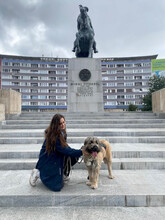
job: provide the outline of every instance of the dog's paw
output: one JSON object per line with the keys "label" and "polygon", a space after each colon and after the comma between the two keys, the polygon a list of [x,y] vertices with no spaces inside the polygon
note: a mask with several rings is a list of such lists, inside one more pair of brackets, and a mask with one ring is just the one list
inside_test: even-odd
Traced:
{"label": "dog's paw", "polygon": [[116,178],[112,175],[107,176],[111,179],[112,179]]}
{"label": "dog's paw", "polygon": [[97,184],[89,186],[93,189],[97,189],[98,187],[98,185]]}
{"label": "dog's paw", "polygon": [[92,184],[89,180],[88,182],[87,180],[86,185],[91,186]]}

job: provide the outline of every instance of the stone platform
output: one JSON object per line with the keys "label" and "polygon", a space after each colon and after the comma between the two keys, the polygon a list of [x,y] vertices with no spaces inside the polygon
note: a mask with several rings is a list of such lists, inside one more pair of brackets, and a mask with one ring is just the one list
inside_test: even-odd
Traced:
{"label": "stone platform", "polygon": [[65,113],[67,124],[68,142],[71,147],[79,149],[83,144],[85,137],[89,135],[97,136],[101,138],[105,138],[110,141],[112,149],[113,161],[113,172],[115,179],[111,180],[107,178],[107,173],[106,166],[102,163],[102,168],[100,173],[99,186],[98,190],[93,190],[86,186],[87,171],[83,162],[75,166],[72,172],[70,182],[65,185],[61,192],[51,192],[39,181],[36,187],[31,187],[28,182],[31,170],[35,165],[43,139],[43,134],[44,130],[48,125],[54,113],[23,113],[18,117],[13,117],[6,121],[3,121],[0,130],[0,173],[1,177],[0,182],[0,219],[11,219],[11,212],[14,212],[13,216],[17,219],[35,219],[33,214],[41,219],[49,212],[50,219],[78,219],[82,220],[88,218],[90,214],[92,219],[154,219],[161,220],[165,218],[165,120],[157,117],[151,113],[130,113],[126,112],[120,113],[114,113],[107,112],[103,113],[89,114],[76,113],[73,115],[70,113]]}

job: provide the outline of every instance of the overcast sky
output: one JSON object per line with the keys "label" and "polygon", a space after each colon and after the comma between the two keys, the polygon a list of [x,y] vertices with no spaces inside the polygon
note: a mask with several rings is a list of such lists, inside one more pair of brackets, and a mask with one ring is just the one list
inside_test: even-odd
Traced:
{"label": "overcast sky", "polygon": [[165,58],[165,0],[0,0],[0,54],[7,54],[29,56],[63,57],[70,58],[75,56],[72,50],[73,44],[77,30],[77,18],[79,14],[79,4],[89,7],[88,15],[90,16],[95,33],[95,38],[99,52],[98,54],[94,54],[94,57],[118,57],[141,56],[158,54],[158,59]]}

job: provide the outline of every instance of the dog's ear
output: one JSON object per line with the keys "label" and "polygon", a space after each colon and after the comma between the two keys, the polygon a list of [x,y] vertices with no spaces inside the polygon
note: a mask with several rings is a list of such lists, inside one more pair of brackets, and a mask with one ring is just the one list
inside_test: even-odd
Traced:
{"label": "dog's ear", "polygon": [[84,145],[87,145],[90,139],[90,137],[87,137],[84,142]]}

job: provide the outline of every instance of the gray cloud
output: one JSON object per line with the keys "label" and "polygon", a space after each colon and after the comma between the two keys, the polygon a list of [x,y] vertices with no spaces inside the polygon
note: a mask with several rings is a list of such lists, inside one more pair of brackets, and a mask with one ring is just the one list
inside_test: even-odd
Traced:
{"label": "gray cloud", "polygon": [[76,32],[76,22],[79,11],[78,4],[86,5],[89,9],[89,13],[95,32],[95,37],[99,53],[93,57],[106,57],[139,56],[155,54],[159,54],[159,58],[165,57],[165,45],[164,41],[165,37],[165,0],[105,0],[100,1],[92,0],[41,0],[0,0],[0,28],[1,32],[0,39],[0,54],[9,54],[35,56],[42,56],[43,53],[45,56],[74,57],[74,53],[71,52]]}

